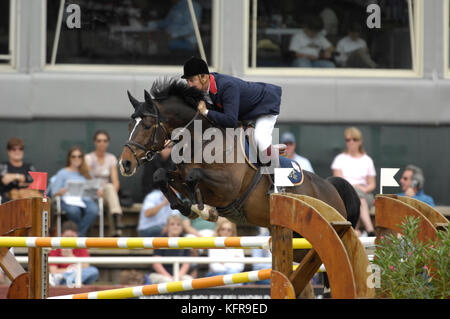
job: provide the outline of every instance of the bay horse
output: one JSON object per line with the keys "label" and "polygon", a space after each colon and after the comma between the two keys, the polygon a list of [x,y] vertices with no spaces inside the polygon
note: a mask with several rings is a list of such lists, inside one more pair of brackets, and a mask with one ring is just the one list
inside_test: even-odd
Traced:
{"label": "bay horse", "polygon": [[[190,153],[191,161],[174,164],[172,169],[167,171],[163,169],[157,170],[153,176],[154,181],[168,199],[172,209],[177,209],[184,215],[194,219],[205,210],[207,205],[217,209],[218,214],[237,224],[248,224],[270,228],[269,194],[272,184],[270,174],[263,174],[245,162],[209,163],[194,161],[195,154]],[[219,127],[198,112],[197,107],[198,103],[203,97],[203,93],[197,89],[189,86],[182,80],[166,78],[154,81],[150,93],[144,90],[145,101],[141,102],[136,99],[128,92],[128,97],[134,109],[129,126],[129,136],[119,160],[119,166],[122,176],[132,176],[143,163],[150,160],[165,147],[168,141],[180,144],[192,145],[196,143],[194,131],[195,121],[200,121],[202,133],[209,129],[215,129],[221,132],[224,139],[229,136],[224,128]],[[339,177],[331,177],[324,179],[308,171],[303,171],[303,182],[297,186],[284,188],[286,192],[311,196],[325,202],[334,208],[355,226],[359,216],[360,200],[351,184]],[[236,155],[242,151],[238,141],[239,137],[235,136],[233,145],[223,149],[224,154],[233,151]],[[177,130],[179,132],[190,131],[189,140],[176,141]],[[212,209],[202,218],[214,221],[217,217]],[[205,140],[200,142],[205,148],[213,140]],[[182,201],[173,190],[173,188],[186,199]],[[184,154],[190,154],[184,149]]]}

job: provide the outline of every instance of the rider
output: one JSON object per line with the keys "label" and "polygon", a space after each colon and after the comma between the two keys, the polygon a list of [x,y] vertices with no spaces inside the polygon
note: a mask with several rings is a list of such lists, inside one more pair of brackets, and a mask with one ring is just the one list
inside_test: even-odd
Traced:
{"label": "rider", "polygon": [[254,138],[259,151],[262,156],[270,158],[273,167],[279,167],[279,153],[283,153],[287,146],[283,144],[272,145],[272,132],[280,111],[280,107],[282,90],[281,87],[271,84],[259,82],[249,82],[227,75],[214,72],[210,73],[206,62],[199,58],[193,57],[184,63],[184,73],[182,78],[187,80],[188,87],[195,87],[204,93],[204,99],[208,104],[209,110],[204,100],[200,101],[198,105],[199,112],[219,125],[226,128],[234,128],[238,121],[256,120],[254,132]]}

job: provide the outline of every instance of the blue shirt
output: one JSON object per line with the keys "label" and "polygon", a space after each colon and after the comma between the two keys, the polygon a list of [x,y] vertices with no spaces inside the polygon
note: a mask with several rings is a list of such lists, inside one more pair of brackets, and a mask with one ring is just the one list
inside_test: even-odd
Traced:
{"label": "blue shirt", "polygon": [[138,230],[142,230],[147,229],[154,226],[163,226],[167,223],[167,219],[169,215],[176,214],[180,214],[178,210],[171,210],[169,202],[164,206],[154,215],[150,217],[145,216],[145,211],[150,208],[154,207],[161,204],[165,199],[164,195],[159,189],[155,189],[145,197],[140,213],[139,221],[138,226]]}
{"label": "blue shirt", "polygon": [[66,169],[68,168],[63,168],[58,171],[56,175],[51,178],[50,182],[50,186],[51,194],[55,194],[57,192],[62,188],[66,186],[66,182],[70,180],[81,181],[86,182],[86,178],[78,172],[73,171]]}
{"label": "blue shirt", "polygon": [[[435,204],[433,198],[430,196],[425,194],[423,190],[420,190],[412,197],[423,202],[433,207],[435,206]],[[399,193],[398,196],[406,196],[405,193]]]}

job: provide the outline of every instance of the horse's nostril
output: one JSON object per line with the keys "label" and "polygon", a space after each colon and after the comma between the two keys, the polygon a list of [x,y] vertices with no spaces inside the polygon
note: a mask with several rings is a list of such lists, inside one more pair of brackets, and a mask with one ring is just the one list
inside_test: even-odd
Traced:
{"label": "horse's nostril", "polygon": [[131,167],[132,163],[130,162],[132,161],[126,160],[122,162],[123,166],[126,171],[129,171]]}

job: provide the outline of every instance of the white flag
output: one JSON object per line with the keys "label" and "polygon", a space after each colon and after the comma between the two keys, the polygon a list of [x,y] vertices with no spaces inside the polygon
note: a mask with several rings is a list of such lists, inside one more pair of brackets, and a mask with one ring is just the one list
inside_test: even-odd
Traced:
{"label": "white flag", "polygon": [[293,169],[291,168],[275,168],[274,171],[274,182],[275,188],[274,186],[274,191],[277,192],[277,187],[281,187],[294,186],[292,182],[290,181],[288,177],[290,173],[291,173]]}
{"label": "white flag", "polygon": [[382,190],[384,186],[387,186],[396,187],[400,185],[397,182],[394,177],[396,173],[401,169],[397,168],[381,168],[380,173],[380,194],[383,194]]}

